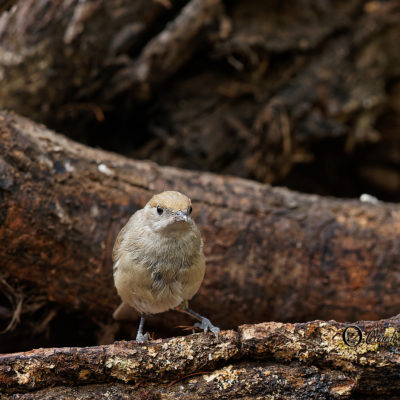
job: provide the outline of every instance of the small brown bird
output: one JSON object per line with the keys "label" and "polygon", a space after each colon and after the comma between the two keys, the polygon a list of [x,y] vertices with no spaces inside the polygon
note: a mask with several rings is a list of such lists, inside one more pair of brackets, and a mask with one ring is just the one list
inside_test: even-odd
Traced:
{"label": "small brown bird", "polygon": [[143,334],[143,327],[146,314],[156,314],[172,309],[190,314],[201,322],[194,324],[206,332],[210,330],[218,338],[219,328],[214,326],[208,319],[188,308],[188,302],[199,289],[205,273],[205,259],[203,251],[203,243],[200,232],[191,216],[192,210],[191,200],[187,196],[175,191],[166,191],[152,197],[144,208],[135,212],[118,235],[113,250],[114,274],[115,286],[122,300],[121,304],[114,313],[114,318],[119,319],[120,315],[126,312],[127,305],[136,309],[141,313],[141,317],[136,340],[141,343],[147,340],[148,336]]}

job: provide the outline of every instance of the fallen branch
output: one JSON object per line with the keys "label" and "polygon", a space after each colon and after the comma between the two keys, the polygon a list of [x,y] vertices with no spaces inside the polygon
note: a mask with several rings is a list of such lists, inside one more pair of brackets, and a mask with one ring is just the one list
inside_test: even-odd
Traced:
{"label": "fallen branch", "polygon": [[[203,234],[208,267],[205,280],[192,305],[224,328],[268,320],[292,321],[311,320],[315,318],[340,320],[377,319],[395,314],[399,309],[400,209],[398,205],[381,203],[375,204],[305,195],[236,178],[156,166],[149,162],[137,162],[115,154],[89,148],[71,141],[21,117],[3,112],[0,116],[0,273],[14,280],[27,283],[38,292],[67,310],[73,309],[102,320],[111,318],[112,311],[120,303],[112,281],[111,250],[118,231],[134,211],[145,204],[153,193],[168,189],[180,190],[192,197],[195,218]],[[174,314],[154,318],[158,326],[163,321],[169,326],[182,325],[182,315]]]}
{"label": "fallen branch", "polygon": [[367,189],[386,199],[398,200],[400,159],[397,151],[398,113],[398,48],[400,6],[398,1],[372,2],[354,0],[338,3],[290,2],[290,6],[278,7],[272,2],[197,0],[120,1],[116,4],[105,0],[87,1],[20,0],[8,11],[2,13],[0,24],[0,108],[7,108],[58,129],[83,142],[164,164],[254,178],[264,182],[280,182],[305,191],[351,196]]}
{"label": "fallen branch", "polygon": [[400,320],[398,316],[390,319],[372,322],[363,321],[354,324],[361,332],[361,342],[355,347],[345,345],[343,334],[355,328],[344,323],[318,321],[294,324],[268,323],[241,326],[238,331],[223,331],[218,341],[211,335],[201,334],[154,341],[141,345],[135,342],[118,342],[112,345],[82,348],[39,349],[28,352],[0,356],[0,389],[4,394],[34,392],[21,398],[48,398],[52,395],[62,399],[75,393],[80,398],[93,394],[108,393],[112,400],[123,394],[147,394],[155,397],[161,394],[167,398],[212,398],[277,395],[287,398],[305,399],[314,398],[348,398],[353,395],[384,396],[394,396],[400,389],[398,378],[399,366],[398,355]]}

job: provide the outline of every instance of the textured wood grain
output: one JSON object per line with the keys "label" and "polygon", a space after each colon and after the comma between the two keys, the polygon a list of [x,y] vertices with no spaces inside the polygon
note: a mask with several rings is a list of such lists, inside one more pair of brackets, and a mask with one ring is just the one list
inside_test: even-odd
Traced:
{"label": "textured wood grain", "polygon": [[[85,147],[16,115],[0,113],[0,168],[2,172],[0,182],[0,273],[14,280],[26,282],[50,301],[85,314],[107,319],[119,302],[112,281],[111,249],[118,232],[133,212],[144,205],[153,194],[168,189],[179,190],[192,198],[193,214],[203,234],[207,261],[206,277],[193,303],[194,308],[209,316],[214,323],[224,328],[231,328],[240,324],[271,320],[286,321],[303,321],[317,318],[338,320],[377,319],[395,314],[399,310],[400,209],[398,205],[380,203],[376,205],[347,200],[310,196],[231,177],[161,167],[149,162],[138,162],[110,153]],[[156,324],[163,322],[167,325],[182,324],[182,316],[175,313],[156,317]]]}
{"label": "textured wood grain", "polygon": [[400,193],[399,118],[399,55],[398,46],[400,9],[398,1],[375,1],[361,0],[261,2],[257,0],[190,0],[82,1],[21,0],[7,12],[2,13],[0,23],[0,108],[10,109],[41,122],[90,145],[111,149],[139,159],[151,159],[160,164],[221,173],[288,185],[303,191],[349,197],[370,191],[382,198],[397,201]]}
{"label": "textured wood grain", "polygon": [[360,344],[355,347],[347,346],[343,339],[343,332],[349,328],[349,324],[320,321],[296,324],[266,323],[240,326],[238,332],[223,331],[218,341],[212,335],[200,334],[166,340],[161,339],[144,344],[133,342],[117,342],[112,345],[83,348],[38,349],[28,352],[0,356],[0,391],[16,399],[75,398],[79,399],[96,398],[121,399],[130,395],[139,398],[176,398],[181,399],[196,398],[227,398],[276,396],[280,398],[301,399],[351,398],[357,396],[393,398],[400,389],[398,378],[399,370],[399,337],[400,321],[397,316],[390,319],[372,322],[364,321],[356,323],[362,335]]}

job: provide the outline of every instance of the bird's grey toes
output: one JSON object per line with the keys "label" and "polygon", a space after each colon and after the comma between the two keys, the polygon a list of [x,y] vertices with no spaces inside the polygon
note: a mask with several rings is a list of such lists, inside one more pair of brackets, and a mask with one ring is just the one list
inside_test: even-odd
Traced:
{"label": "bird's grey toes", "polygon": [[147,342],[149,338],[147,333],[143,335],[142,333],[138,333],[136,337],[136,341],[139,343],[143,343]]}
{"label": "bird's grey toes", "polygon": [[204,317],[202,317],[201,322],[197,322],[194,326],[198,327],[204,331],[205,333],[209,330],[210,331],[214,334],[217,339],[220,331],[220,329],[212,324],[210,320]]}
{"label": "bird's grey toes", "polygon": [[214,327],[210,328],[210,331],[214,334],[217,339],[218,339],[220,330],[220,328],[213,326]]}

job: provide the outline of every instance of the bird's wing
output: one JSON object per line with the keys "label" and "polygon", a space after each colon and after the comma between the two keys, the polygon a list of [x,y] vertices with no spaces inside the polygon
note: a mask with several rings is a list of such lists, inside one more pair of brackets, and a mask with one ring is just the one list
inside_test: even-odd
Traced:
{"label": "bird's wing", "polygon": [[117,236],[113,249],[112,254],[112,258],[114,265],[114,271],[117,267],[118,261],[121,255],[120,253],[121,247],[121,245],[126,235],[127,231],[131,229],[132,225],[134,225],[136,220],[137,220],[139,211],[138,211],[132,215],[127,223],[121,230]]}

